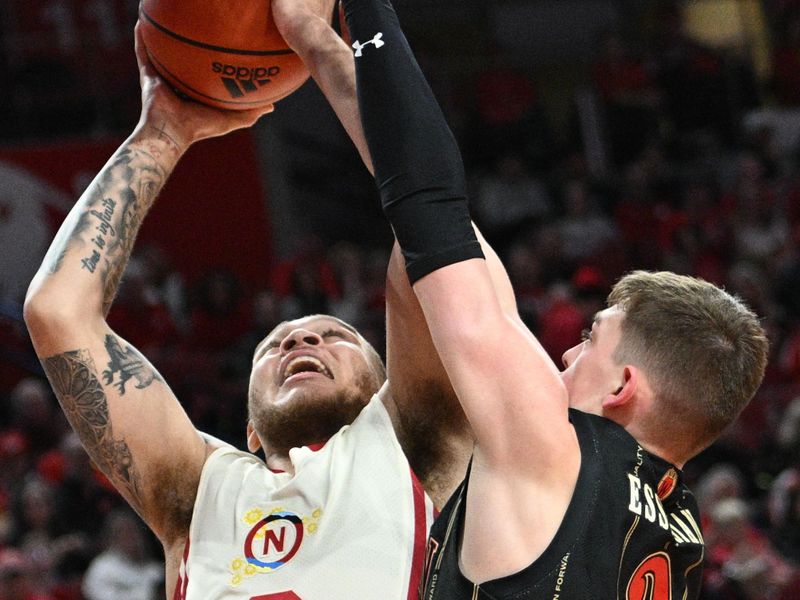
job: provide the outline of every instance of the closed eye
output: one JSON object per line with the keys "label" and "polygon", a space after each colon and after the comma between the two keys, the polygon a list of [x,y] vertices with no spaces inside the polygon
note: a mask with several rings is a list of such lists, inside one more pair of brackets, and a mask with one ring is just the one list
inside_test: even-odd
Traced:
{"label": "closed eye", "polygon": [[582,330],[581,335],[581,340],[585,342],[587,341],[591,341],[592,337],[592,333],[590,329],[587,328]]}
{"label": "closed eye", "polygon": [[270,351],[279,347],[280,343],[277,341],[270,341],[270,342],[263,344],[261,348],[259,349],[258,354],[254,357],[253,362],[258,362],[258,360]]}

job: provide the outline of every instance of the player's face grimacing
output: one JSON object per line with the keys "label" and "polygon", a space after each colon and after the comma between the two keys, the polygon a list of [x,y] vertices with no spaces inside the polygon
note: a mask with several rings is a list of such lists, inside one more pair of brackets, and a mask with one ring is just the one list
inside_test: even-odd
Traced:
{"label": "player's face grimacing", "polygon": [[261,342],[255,352],[249,387],[249,412],[252,425],[262,440],[273,448],[286,449],[296,446],[324,441],[345,425],[351,423],[383,382],[370,364],[370,351],[367,343],[352,327],[333,317],[316,315],[283,323],[277,327]]}
{"label": "player's face grimacing", "polygon": [[614,360],[614,354],[621,337],[624,312],[615,305],[596,314],[591,329],[585,332],[583,341],[563,354],[562,360],[565,368],[560,375],[568,391],[570,407],[592,414],[602,415],[604,400],[623,386],[625,382],[625,367]]}

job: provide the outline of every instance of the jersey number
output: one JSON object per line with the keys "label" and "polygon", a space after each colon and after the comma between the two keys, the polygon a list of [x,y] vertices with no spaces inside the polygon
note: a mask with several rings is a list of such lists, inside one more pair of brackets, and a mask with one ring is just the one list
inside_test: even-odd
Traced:
{"label": "jersey number", "polygon": [[270,594],[262,595],[250,598],[250,600],[302,600],[294,592],[290,591],[281,592]]}
{"label": "jersey number", "polygon": [[671,600],[671,573],[669,556],[663,552],[658,552],[651,555],[641,562],[629,580],[626,595],[627,600]]}

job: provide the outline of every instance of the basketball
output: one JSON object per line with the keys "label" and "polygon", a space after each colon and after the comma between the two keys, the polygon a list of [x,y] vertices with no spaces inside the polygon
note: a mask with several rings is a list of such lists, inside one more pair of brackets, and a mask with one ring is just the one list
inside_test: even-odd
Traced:
{"label": "basketball", "polygon": [[139,11],[143,38],[149,58],[158,73],[178,91],[195,100],[219,108],[238,110],[257,108],[273,103],[290,94],[305,82],[309,74],[301,60],[286,44],[273,23],[270,0],[208,0],[198,1],[176,0],[142,0]]}

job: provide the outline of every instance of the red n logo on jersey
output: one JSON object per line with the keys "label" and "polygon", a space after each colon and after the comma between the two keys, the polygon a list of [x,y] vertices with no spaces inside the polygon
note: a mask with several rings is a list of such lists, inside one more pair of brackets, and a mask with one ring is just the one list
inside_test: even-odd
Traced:
{"label": "red n logo on jersey", "polygon": [[270,546],[274,544],[276,552],[283,552],[286,534],[287,526],[282,526],[280,529],[280,538],[274,529],[267,529],[265,532],[264,554],[270,554]]}
{"label": "red n logo on jersey", "polygon": [[[289,511],[272,514],[258,522],[249,532],[244,543],[244,554],[248,563],[257,567],[268,570],[274,570],[283,566],[291,560],[298,551],[303,540],[304,528],[301,518]],[[260,553],[254,547],[257,537],[264,537],[263,549]]]}

